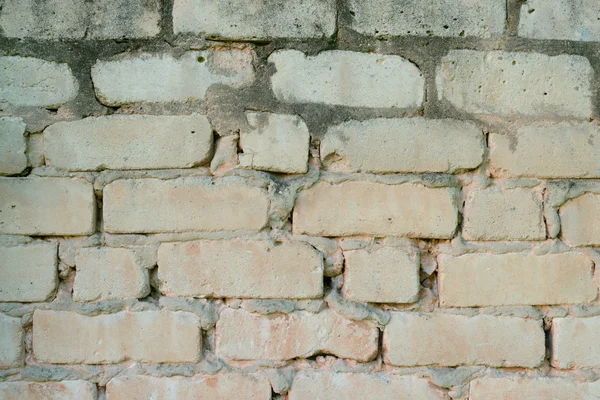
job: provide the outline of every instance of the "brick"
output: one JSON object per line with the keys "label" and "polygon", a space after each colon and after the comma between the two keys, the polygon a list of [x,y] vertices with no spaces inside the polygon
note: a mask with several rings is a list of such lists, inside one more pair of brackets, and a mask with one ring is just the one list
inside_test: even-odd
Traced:
{"label": "brick", "polygon": [[239,39],[300,38],[318,38],[332,36],[336,27],[336,4],[334,0],[309,0],[292,2],[276,0],[269,0],[258,2],[250,2],[243,0],[231,0],[227,1],[213,0],[175,0],[173,7],[173,27],[175,33],[204,33],[211,37],[222,38]]}
{"label": "brick", "polygon": [[221,240],[211,241],[206,240],[178,243],[163,243],[158,250],[158,276],[160,283],[160,289],[163,294],[184,297],[280,298],[314,298],[321,297],[323,293],[323,265],[322,256],[313,248],[307,244],[296,242],[284,242],[276,244],[266,241]]}
{"label": "brick", "polygon": [[579,382],[561,378],[536,377],[532,378],[525,377],[520,376],[495,378],[487,377],[474,379],[470,384],[470,400],[496,400],[500,398],[504,400],[540,400],[544,399],[561,400],[590,400],[597,398],[598,388],[598,382]]}
{"label": "brick", "polygon": [[[13,318],[0,313],[0,369],[17,368],[22,367],[24,363],[24,332],[20,318]],[[0,388],[0,398],[2,398],[2,391]]]}
{"label": "brick", "polygon": [[546,305],[588,303],[596,298],[597,290],[593,278],[594,264],[590,258],[580,253],[549,254],[540,256],[516,253],[495,255],[487,254],[468,254],[457,257],[446,255],[438,255],[438,275],[440,306],[450,307],[500,306],[517,305]]}
{"label": "brick", "polygon": [[0,247],[0,284],[0,301],[9,302],[42,302],[48,300],[54,293],[58,284],[57,269],[57,245],[48,243],[37,243],[10,247]]}
{"label": "brick", "polygon": [[5,400],[46,400],[50,399],[71,400],[96,400],[97,396],[97,390],[95,384],[80,380],[72,380],[74,381],[51,382],[43,382],[39,383],[35,382],[0,382],[0,399]]}
{"label": "brick", "polygon": [[73,99],[77,96],[79,85],[67,64],[47,61],[35,58],[12,56],[0,56],[0,70],[4,73],[0,74],[0,106],[8,104],[15,106],[38,107],[38,106],[50,108],[59,106]]}
{"label": "brick", "polygon": [[75,260],[76,272],[73,290],[73,300],[81,301],[111,300],[129,298],[143,298],[150,294],[150,288],[148,270],[136,260],[136,255],[132,250],[123,248],[107,248],[85,248],[78,250]]}
{"label": "brick", "polygon": [[596,368],[600,366],[600,344],[597,339],[600,328],[600,317],[580,318],[568,318],[554,318],[552,321],[552,332],[551,365],[556,368],[569,369]]}
{"label": "brick", "polygon": [[293,215],[293,231],[297,234],[306,234],[316,236],[351,236],[363,234],[382,236],[402,236],[432,238],[452,238],[457,225],[456,190],[449,188],[429,188],[416,184],[387,185],[378,183],[349,181],[339,184],[332,184],[325,182],[319,182],[309,189],[303,191],[298,195]]}
{"label": "brick", "polygon": [[118,180],[106,186],[104,190],[104,226],[106,231],[112,233],[146,233],[165,232],[259,230],[266,225],[269,202],[266,192],[262,189],[248,185],[242,178],[226,178],[218,180],[202,177],[193,177],[170,180],[149,179],[131,180]]}
{"label": "brick", "polygon": [[114,106],[139,102],[182,102],[203,100],[209,87],[216,83],[232,87],[239,87],[252,82],[254,78],[254,70],[252,64],[252,53],[244,50],[216,50],[214,51],[189,51],[177,58],[169,54],[153,54],[149,53],[129,54],[110,60],[99,60],[91,69],[92,78],[97,97],[104,105]]}
{"label": "brick", "polygon": [[263,112],[246,112],[246,117],[250,126],[249,130],[241,130],[240,134],[239,145],[243,153],[239,154],[240,167],[276,172],[289,173],[306,173],[309,152],[310,134],[304,121],[299,116],[267,113]]}
{"label": "brick", "polygon": [[581,123],[563,122],[555,124],[539,124],[519,127],[514,136],[491,133],[489,137],[490,151],[490,168],[494,176],[510,178],[514,177],[557,178],[600,178],[600,169],[596,166],[600,165],[600,126],[587,122]]}
{"label": "brick", "polygon": [[461,0],[457,1],[413,0],[402,1],[388,0],[378,0],[375,6],[372,2],[357,0],[351,0],[349,6],[352,16],[351,28],[365,35],[422,36],[451,37],[480,37],[484,38],[495,37],[502,35],[504,28],[506,9],[505,3],[497,0]]}
{"label": "brick", "polygon": [[600,212],[600,195],[591,193],[587,193],[568,201],[560,207],[559,212],[561,224],[561,234],[563,239],[574,246],[592,246],[600,244],[600,228],[597,224],[593,223]]}
{"label": "brick", "polygon": [[295,376],[289,394],[289,400],[322,399],[335,400],[358,399],[387,399],[408,400],[412,399],[429,400],[442,400],[447,398],[443,391],[435,388],[425,379],[412,376],[403,376],[385,373],[332,373],[313,371],[300,371]]}
{"label": "brick", "polygon": [[350,121],[330,128],[321,142],[320,149],[321,160],[330,171],[341,172],[390,173],[405,172],[423,173],[428,172],[447,172],[452,173],[477,167],[482,162],[484,149],[484,137],[481,129],[473,123],[447,119],[402,118],[394,119],[382,118],[363,121]]}
{"label": "brick", "polygon": [[274,64],[277,71],[271,78],[271,85],[276,98],[287,103],[321,103],[352,107],[383,108],[417,108],[422,105],[424,96],[424,78],[417,66],[400,56],[344,51],[324,51],[315,56],[308,56],[296,50],[279,50],[270,55],[268,60]]}
{"label": "brick", "polygon": [[445,56],[437,70],[436,80],[439,100],[445,100],[458,109],[469,113],[510,117],[563,118],[587,119],[592,117],[592,92],[591,83],[593,72],[590,63],[585,57],[572,55],[549,56],[537,53],[491,51],[487,52],[467,50],[452,50]]}
{"label": "brick", "polygon": [[269,360],[280,361],[298,358],[306,358],[316,354],[331,354],[340,358],[346,358],[364,362],[374,359],[377,354],[379,331],[377,327],[370,322],[350,320],[328,309],[316,314],[309,312],[299,311],[288,314],[278,314],[274,316],[265,316],[249,313],[242,310],[224,309],[216,326],[216,351],[219,356],[234,360]]}
{"label": "brick", "polygon": [[186,312],[149,311],[137,312],[121,312],[114,314],[104,314],[92,317],[69,312],[38,310],[34,311],[33,324],[33,352],[37,361],[44,363],[67,364],[98,364],[117,363],[127,360],[152,363],[194,363],[198,361],[201,353],[201,332],[199,318],[194,314]]}
{"label": "brick", "polygon": [[50,39],[109,39],[144,38],[156,36],[160,31],[161,6],[159,1],[129,0],[100,0],[91,2],[83,0],[48,0],[41,3],[35,0],[5,0],[0,15],[0,25],[6,37],[21,38]]}
{"label": "brick", "polygon": [[11,117],[0,117],[0,143],[3,143],[0,147],[0,175],[13,175],[20,174],[26,168],[28,163],[26,153],[26,147],[25,132],[26,126],[21,118]]}
{"label": "brick", "polygon": [[353,250],[344,252],[345,267],[344,272],[344,284],[343,289],[344,297],[351,301],[382,303],[410,303],[417,300],[420,286],[419,272],[420,268],[420,258],[418,252],[413,249],[379,247],[369,250]]}
{"label": "brick", "polygon": [[463,216],[463,237],[468,240],[545,240],[546,232],[543,216],[542,194],[535,190],[520,188],[503,190],[495,187],[470,191],[465,201]]}
{"label": "brick", "polygon": [[145,169],[184,168],[197,166],[207,162],[211,156],[212,146],[212,128],[206,116],[194,114],[186,116],[114,115],[105,117],[94,117],[72,122],[60,122],[52,125],[44,131],[46,165],[61,169],[80,171],[91,171],[105,169]]}
{"label": "brick", "polygon": [[448,367],[463,365],[485,365],[495,367],[535,367],[541,364],[545,355],[545,335],[540,321],[513,317],[481,315],[472,317],[448,314],[428,314],[395,312],[384,331],[383,340],[385,362],[397,366],[418,366],[435,365]]}
{"label": "brick", "polygon": [[113,378],[106,385],[107,400],[115,400],[126,399],[130,400],[167,399],[189,400],[200,399],[228,399],[251,400],[271,400],[271,385],[264,375],[253,374],[223,373],[215,375],[196,375],[192,378],[176,377],[126,376]]}
{"label": "brick", "polygon": [[92,234],[95,229],[95,198],[92,185],[82,180],[65,178],[0,178],[0,234],[35,235],[85,235]]}
{"label": "brick", "polygon": [[522,37],[537,39],[552,39],[582,41],[600,41],[600,6],[596,0],[572,0],[568,2],[557,0],[529,0],[521,5],[518,33]]}

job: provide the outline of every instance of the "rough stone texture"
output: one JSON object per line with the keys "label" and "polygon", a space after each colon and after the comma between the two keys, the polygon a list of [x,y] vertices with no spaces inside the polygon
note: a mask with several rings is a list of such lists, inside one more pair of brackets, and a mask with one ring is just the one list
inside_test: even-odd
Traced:
{"label": "rough stone texture", "polygon": [[73,288],[73,300],[78,301],[86,301],[107,300],[129,298],[139,298],[146,297],[150,292],[148,270],[136,259],[136,255],[132,250],[123,248],[85,248],[78,251],[75,261],[77,271]]}
{"label": "rough stone texture", "polygon": [[214,84],[221,84],[233,87],[239,87],[254,80],[254,69],[251,63],[253,57],[251,52],[242,50],[216,50],[214,51],[195,51],[185,52],[179,58],[169,54],[140,53],[133,55],[127,55],[116,59],[99,61],[91,68],[91,73],[96,95],[101,102],[110,106],[117,106],[130,103],[143,102],[197,101],[204,99],[207,89]]}
{"label": "rough stone texture", "polygon": [[486,38],[500,36],[504,30],[506,7],[505,2],[494,0],[462,0],[458,1],[418,0],[399,1],[393,0],[380,0],[376,2],[372,2],[361,0],[350,0],[349,7],[353,14],[351,28],[366,35],[423,36],[456,37],[468,37],[473,36]]}
{"label": "rough stone texture", "polygon": [[206,116],[195,114],[187,116],[135,116],[115,115],[106,117],[88,118],[79,121],[54,123],[44,131],[46,164],[55,168],[79,171],[90,171],[104,169],[151,169],[192,167],[206,163],[211,155],[212,145],[212,128]]}
{"label": "rough stone texture", "polygon": [[453,173],[458,171],[476,168],[482,162],[484,149],[484,137],[481,129],[473,123],[448,119],[432,120],[421,118],[403,118],[401,119],[376,119],[364,121],[350,121],[330,128],[321,143],[320,154],[322,162],[326,165],[328,170],[340,172],[392,173],[403,172],[419,173],[428,172],[446,172]]}
{"label": "rough stone texture", "polygon": [[293,229],[296,234],[307,234],[317,236],[349,236],[363,234],[383,236],[402,236],[432,238],[449,238],[453,236],[457,222],[456,192],[450,188],[437,189],[415,184],[389,185],[369,182],[346,182],[339,184],[320,182],[307,190],[303,191],[298,195],[293,215]]}
{"label": "rough stone texture", "polygon": [[594,264],[590,258],[580,253],[549,254],[540,256],[525,254],[507,254],[495,255],[487,254],[468,254],[457,257],[446,255],[438,255],[438,271],[440,306],[452,307],[566,304],[588,303],[596,298],[597,290],[593,278]]}
{"label": "rough stone texture", "polygon": [[600,387],[597,382],[589,383],[572,381],[567,379],[557,378],[550,378],[540,377],[536,378],[514,377],[516,378],[504,377],[495,378],[489,377],[484,377],[473,380],[470,384],[469,400],[496,400],[500,398],[504,400],[539,400],[543,399],[562,400],[590,400],[597,399],[600,392]]}
{"label": "rough stone texture", "polygon": [[96,400],[97,396],[96,386],[91,383],[81,380],[75,380],[73,381],[51,382],[0,382],[0,399],[5,400],[46,400],[50,399],[63,400]]}
{"label": "rough stone texture", "polygon": [[492,133],[489,138],[490,150],[490,169],[495,176],[503,177],[572,178],[600,178],[600,127],[593,123],[581,123],[563,122],[555,124],[542,124],[522,126],[517,128],[516,135],[512,136]]}
{"label": "rough stone texture", "polygon": [[201,330],[198,316],[192,313],[159,311],[127,312],[90,317],[70,312],[37,310],[33,317],[33,354],[38,362],[61,364],[97,364],[116,363],[128,360],[152,363],[197,363],[201,353]]}
{"label": "rough stone texture", "polygon": [[597,368],[600,366],[600,342],[596,339],[600,330],[600,317],[580,318],[568,318],[554,318],[552,322],[551,353],[551,365],[556,368],[566,369]]}
{"label": "rough stone texture", "polygon": [[344,252],[345,263],[343,292],[345,298],[352,301],[382,303],[410,303],[417,300],[420,286],[419,272],[420,268],[420,260],[418,252],[414,249],[378,247],[370,250],[353,250]]}
{"label": "rough stone texture", "polygon": [[417,66],[400,56],[363,53],[347,51],[324,51],[315,56],[308,56],[296,50],[281,50],[270,55],[268,60],[274,64],[277,71],[271,78],[272,89],[277,99],[287,103],[321,103],[353,107],[384,108],[417,108],[421,106],[424,98],[424,78]]}
{"label": "rough stone texture", "polygon": [[95,228],[95,214],[96,206],[92,185],[82,180],[65,178],[0,178],[0,234],[35,235],[87,235],[93,233]]}
{"label": "rough stone texture", "polygon": [[488,52],[466,50],[451,50],[442,60],[436,75],[438,98],[447,101],[460,110],[475,114],[498,115],[508,117],[568,118],[587,119],[592,116],[592,92],[591,81],[593,73],[590,63],[585,57],[572,55],[549,56],[537,53],[492,51]]}
{"label": "rough stone texture", "polygon": [[175,0],[173,8],[173,25],[175,33],[204,33],[211,37],[239,39],[298,38],[316,38],[332,36],[336,27],[336,5],[335,0],[317,0],[289,1],[269,0],[257,2],[242,0]]}
{"label": "rough stone texture", "polygon": [[316,372],[302,371],[295,375],[289,394],[289,400],[301,400],[312,399],[319,400],[374,399],[385,399],[408,400],[412,399],[427,400],[442,400],[447,398],[444,392],[431,386],[426,379],[410,376],[402,376],[390,374],[338,373]]}
{"label": "rough stone texture", "polygon": [[552,39],[582,41],[600,41],[600,4],[595,0],[572,0],[567,2],[558,0],[529,0],[521,6],[518,32],[519,36],[536,39]]}
{"label": "rough stone texture", "polygon": [[11,117],[0,117],[0,175],[13,175],[20,174],[26,168],[28,163],[26,153],[26,145],[25,132],[26,126],[21,118]]}
{"label": "rough stone texture", "polygon": [[192,378],[176,377],[170,377],[160,378],[148,376],[131,376],[117,377],[110,380],[106,386],[106,400],[118,400],[125,399],[129,400],[168,399],[186,400],[207,399],[271,400],[271,386],[265,375],[252,374],[222,373],[217,375],[197,375]]}
{"label": "rough stone texture", "polygon": [[298,116],[256,112],[246,112],[246,118],[252,130],[242,130],[240,134],[239,145],[243,153],[239,154],[240,167],[276,172],[289,173],[306,173],[308,158],[310,138],[310,134],[304,121]]}
{"label": "rough stone texture", "polygon": [[570,200],[560,207],[559,213],[561,224],[561,234],[563,239],[575,246],[592,246],[600,244],[600,225],[593,223],[600,212],[600,195],[591,193],[587,193]]}
{"label": "rough stone texture", "polygon": [[383,338],[384,357],[387,363],[398,366],[413,366],[432,365],[447,366],[472,365],[486,365],[494,367],[536,367],[543,361],[545,353],[545,337],[540,321],[512,317],[481,315],[472,317],[447,314],[429,314],[394,312],[390,322],[385,328]]}
{"label": "rough stone texture", "polygon": [[469,192],[465,201],[463,216],[463,237],[468,240],[542,240],[546,238],[546,231],[543,216],[542,194],[536,190],[518,188],[505,190],[495,187],[479,190],[473,190]]}
{"label": "rough stone texture", "polygon": [[181,243],[165,243],[160,246],[158,254],[158,274],[161,292],[166,295],[188,297],[305,298],[314,298],[321,297],[323,293],[323,265],[322,256],[308,244],[293,242],[274,244],[267,241],[251,241],[233,240],[231,241],[197,241]]}
{"label": "rough stone texture", "polygon": [[57,245],[48,243],[36,243],[9,247],[0,247],[0,291],[0,302],[42,302],[48,300],[54,294],[58,282],[57,269]]}
{"label": "rough stone texture", "polygon": [[268,317],[239,310],[226,309],[221,312],[216,328],[216,351],[219,356],[235,360],[289,360],[295,358],[306,358],[316,354],[324,353],[364,362],[374,359],[377,353],[379,332],[378,328],[370,322],[350,320],[328,309],[316,314],[301,311]]}
{"label": "rough stone texture", "polygon": [[244,180],[236,178],[226,178],[218,180],[200,177],[201,178],[182,178],[171,180],[145,179],[135,180],[118,180],[106,186],[104,190],[104,227],[107,232],[116,233],[142,233],[165,232],[259,230],[266,225],[269,201],[264,190],[246,184]]}
{"label": "rough stone texture", "polygon": [[[17,368],[23,366],[24,362],[24,331],[19,318],[13,318],[0,313],[0,369]],[[2,391],[0,388],[0,398],[2,398]]]}
{"label": "rough stone texture", "polygon": [[79,89],[79,85],[67,64],[52,62],[30,57],[6,56],[0,56],[0,103],[1,108],[6,105],[33,107],[41,106],[50,108],[59,106],[75,98]]}

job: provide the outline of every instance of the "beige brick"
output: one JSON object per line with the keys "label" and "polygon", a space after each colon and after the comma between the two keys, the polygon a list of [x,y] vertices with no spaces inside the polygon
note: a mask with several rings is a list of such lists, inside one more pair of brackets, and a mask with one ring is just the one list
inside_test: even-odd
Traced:
{"label": "beige brick", "polygon": [[178,377],[126,376],[111,379],[106,386],[106,392],[107,400],[146,400],[150,399],[163,400],[170,399],[185,400],[210,399],[267,400],[271,399],[271,385],[264,375],[254,374],[223,373],[216,375],[196,375],[192,378]]}
{"label": "beige brick", "polygon": [[206,163],[211,155],[212,145],[212,128],[206,116],[194,114],[186,116],[115,115],[104,117],[94,117],[72,122],[60,122],[52,125],[44,131],[46,165],[61,169],[81,171],[91,171],[105,169],[151,169],[192,167]]}
{"label": "beige brick", "polygon": [[[17,368],[23,366],[24,362],[24,333],[20,318],[13,318],[0,313],[0,369]],[[0,400],[2,397],[2,391],[0,388]]]}
{"label": "beige brick", "polygon": [[591,400],[598,398],[600,387],[597,382],[579,382],[567,379],[539,377],[533,378],[524,377],[520,376],[492,378],[488,377],[478,378],[470,382],[470,400],[495,400],[499,399],[508,400]]}
{"label": "beige brick", "polygon": [[295,376],[289,394],[289,400],[323,399],[332,400],[363,399],[428,400],[442,400],[448,398],[443,391],[435,388],[425,379],[412,376],[403,376],[386,373],[333,373],[313,371],[300,371]]}
{"label": "beige brick", "polygon": [[334,50],[322,52],[315,56],[308,56],[296,50],[281,50],[270,54],[268,61],[274,63],[277,72],[271,77],[272,89],[277,99],[287,103],[321,103],[352,107],[385,108],[417,108],[421,106],[424,98],[424,77],[416,65],[399,56]]}
{"label": "beige brick", "polygon": [[542,194],[538,191],[523,188],[509,189],[503,189],[495,187],[470,191],[465,201],[463,216],[463,237],[468,240],[542,240],[546,238],[546,231],[543,216]]}
{"label": "beige brick", "polygon": [[443,59],[437,70],[436,80],[439,99],[447,101],[460,110],[475,114],[496,115],[512,117],[564,118],[587,119],[592,117],[592,92],[591,83],[593,72],[590,63],[585,57],[574,55],[549,56],[537,53],[490,51],[486,52],[467,50],[452,50]]}
{"label": "beige brick", "polygon": [[320,182],[309,189],[301,192],[298,196],[293,215],[293,229],[296,234],[307,234],[317,236],[350,236],[363,234],[383,236],[402,236],[432,238],[451,238],[454,234],[458,220],[455,188],[429,188],[416,184],[388,185],[379,183],[350,181],[339,184]]}
{"label": "beige brick", "polygon": [[572,245],[577,246],[592,246],[600,244],[600,226],[594,222],[600,212],[600,195],[591,193],[587,193],[568,201],[560,207],[559,212],[561,224],[561,230],[562,238]]}
{"label": "beige brick", "polygon": [[240,167],[276,172],[291,173],[307,173],[307,167],[309,148],[310,134],[304,121],[299,116],[267,113],[263,112],[246,112],[246,118],[251,128],[240,132],[239,144],[242,151],[239,155]]}
{"label": "beige brick", "polygon": [[96,208],[94,192],[91,184],[82,180],[65,178],[0,178],[0,234],[37,235],[87,235],[93,233],[95,229],[95,218]]}
{"label": "beige brick", "polygon": [[448,314],[429,314],[394,312],[390,322],[385,328],[383,338],[384,358],[386,363],[398,366],[418,366],[433,365],[444,366],[475,365],[486,365],[494,367],[536,367],[543,361],[545,354],[545,335],[540,321],[513,317],[481,315],[472,317]]}
{"label": "beige brick", "polygon": [[146,297],[150,292],[148,270],[136,259],[136,255],[132,250],[123,248],[85,248],[78,251],[75,261],[77,270],[73,288],[73,300],[78,301],[88,301]]}
{"label": "beige brick", "polygon": [[68,364],[98,364],[117,363],[127,360],[152,363],[194,363],[198,361],[201,353],[201,332],[199,319],[195,314],[184,312],[151,311],[137,312],[121,312],[114,314],[104,314],[92,317],[80,315],[72,312],[45,311],[37,309],[34,314],[33,323],[33,352],[37,361],[45,363]]}
{"label": "beige brick", "polygon": [[265,316],[249,313],[242,310],[225,309],[221,313],[216,328],[216,351],[219,356],[235,360],[290,360],[296,358],[304,358],[323,353],[364,362],[374,359],[378,351],[379,329],[370,322],[350,320],[328,309],[316,314],[309,312],[299,311],[288,314],[280,314],[273,316]]}
{"label": "beige brick", "polygon": [[383,303],[410,303],[417,300],[420,284],[419,274],[420,266],[420,258],[418,252],[414,249],[378,247],[370,250],[353,250],[344,252],[345,263],[343,292],[345,298],[353,301]]}
{"label": "beige brick", "polygon": [[57,269],[57,245],[48,243],[37,243],[10,247],[0,247],[0,291],[0,301],[9,302],[43,302],[50,298],[54,293],[58,284]]}
{"label": "beige brick", "polygon": [[330,171],[344,172],[392,173],[397,172],[453,172],[476,168],[482,161],[484,148],[484,137],[481,129],[473,123],[447,119],[438,120],[419,118],[402,118],[394,119],[383,118],[363,121],[350,121],[330,128],[321,142],[320,149],[321,160]]}
{"label": "beige brick", "polygon": [[233,240],[229,241],[196,241],[180,243],[165,243],[160,246],[158,253],[158,276],[162,294],[185,297],[298,298],[314,298],[321,297],[323,293],[323,265],[322,256],[313,248],[307,244],[296,242],[286,242],[275,244],[265,241],[252,241]]}
{"label": "beige brick", "polygon": [[5,400],[46,400],[50,399],[63,400],[96,400],[97,396],[96,386],[94,384],[80,380],[72,380],[74,381],[51,382],[25,382],[21,381],[17,382],[0,382],[0,399]]}
{"label": "beige brick", "polygon": [[26,147],[25,132],[26,126],[21,118],[13,117],[0,117],[0,175],[13,175],[20,174],[26,168],[28,163],[26,153]]}
{"label": "beige brick", "polygon": [[254,69],[252,65],[253,53],[245,50],[188,51],[177,58],[169,54],[160,54],[140,53],[125,55],[115,59],[98,61],[92,66],[91,73],[96,95],[103,104],[114,106],[139,102],[182,102],[203,100],[209,87],[216,83],[232,87],[239,87],[252,82],[254,78]]}
{"label": "beige brick", "polygon": [[600,317],[580,318],[554,318],[552,321],[552,332],[551,365],[556,368],[567,369],[596,368],[600,367],[600,343],[598,340],[598,335],[600,331]]}
{"label": "beige brick", "polygon": [[517,305],[546,305],[588,303],[596,298],[597,290],[593,278],[594,264],[588,256],[578,253],[551,254],[539,256],[528,254],[505,254],[495,255],[486,253],[484,254],[468,254],[457,257],[446,255],[438,255],[438,275],[440,306],[450,307],[500,306]]}
{"label": "beige brick", "polygon": [[266,225],[269,201],[265,190],[246,184],[244,180],[239,178],[226,178],[218,180],[201,177],[167,180],[149,179],[131,180],[118,180],[106,186],[104,190],[104,224],[106,232],[117,233],[137,232],[142,233],[165,232],[259,230]]}

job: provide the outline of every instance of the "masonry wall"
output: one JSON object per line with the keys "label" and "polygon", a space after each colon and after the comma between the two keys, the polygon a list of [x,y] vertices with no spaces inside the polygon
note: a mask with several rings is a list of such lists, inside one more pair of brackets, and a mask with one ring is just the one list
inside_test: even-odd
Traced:
{"label": "masonry wall", "polygon": [[0,399],[290,399],[592,399],[600,396],[600,307],[595,266],[600,257],[600,138],[598,88],[600,5],[596,0],[286,0],[3,0],[0,8]]}

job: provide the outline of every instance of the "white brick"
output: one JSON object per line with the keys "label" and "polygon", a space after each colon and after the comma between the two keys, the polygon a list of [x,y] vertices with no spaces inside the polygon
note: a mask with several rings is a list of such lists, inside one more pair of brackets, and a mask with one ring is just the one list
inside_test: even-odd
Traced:
{"label": "white brick", "polygon": [[169,180],[148,179],[132,180],[118,180],[106,186],[104,190],[104,217],[105,231],[113,233],[143,233],[166,232],[260,230],[266,225],[269,201],[265,190],[246,184],[244,180],[237,178],[226,178],[218,180],[202,177],[198,177]]}
{"label": "white brick", "polygon": [[204,33],[211,37],[241,39],[296,38],[318,38],[331,36],[334,32],[336,27],[336,5],[335,0],[314,0],[292,1],[269,0],[257,2],[253,2],[245,0],[175,0],[173,7],[173,25],[175,33]]}
{"label": "white brick", "polygon": [[96,205],[92,185],[82,180],[63,178],[0,178],[0,234],[36,235],[87,235],[93,233],[95,229],[95,215]]}
{"label": "white brick", "polygon": [[88,301],[146,297],[150,292],[150,287],[147,269],[137,260],[136,255],[132,250],[123,248],[85,248],[79,250],[75,259],[76,272],[73,290],[73,300],[78,301]]}
{"label": "white brick", "polygon": [[[24,333],[20,318],[13,318],[0,313],[0,369],[17,368],[23,366],[24,362]],[[2,398],[2,391],[0,388],[0,398]]]}
{"label": "white brick", "polygon": [[482,161],[484,148],[484,137],[481,129],[472,123],[447,119],[434,120],[419,118],[402,118],[400,119],[377,119],[362,121],[350,121],[330,128],[321,142],[320,149],[321,160],[329,170],[339,172],[356,172],[379,173],[410,172],[420,173],[429,172],[447,172],[452,173],[463,170],[476,168]]}
{"label": "white brick", "polygon": [[139,312],[120,312],[116,314],[104,314],[92,317],[80,315],[72,312],[38,310],[34,312],[33,325],[33,352],[37,361],[44,363],[67,364],[96,364],[117,363],[127,360],[152,363],[194,363],[198,361],[201,353],[201,332],[199,319],[195,314],[184,312],[149,311]]}
{"label": "white brick", "polygon": [[45,301],[54,294],[58,282],[57,271],[57,248],[55,244],[43,243],[45,244],[30,244],[11,247],[0,247],[0,291],[0,301],[9,302],[41,302]]}
{"label": "white brick", "polygon": [[506,12],[505,2],[494,0],[455,0],[451,1],[427,0],[407,0],[403,1],[389,0],[380,0],[375,3],[361,0],[350,0],[349,5],[350,10],[353,14],[351,28],[366,35],[422,36],[453,37],[473,36],[486,38],[499,36],[503,34]]}
{"label": "white brick", "polygon": [[316,314],[309,312],[299,311],[288,314],[279,314],[272,316],[265,316],[249,313],[242,310],[225,309],[221,313],[216,328],[216,351],[219,356],[235,360],[271,360],[280,361],[298,358],[306,358],[316,354],[331,354],[340,358],[346,358],[364,362],[374,359],[378,351],[379,329],[370,322],[350,320],[328,309]]}
{"label": "white brick", "polygon": [[152,169],[193,167],[207,162],[211,154],[212,146],[212,128],[206,116],[194,114],[187,116],[154,116],[146,115],[140,116],[114,115],[106,117],[94,117],[72,122],[60,122],[47,127],[44,133],[46,164],[55,168],[80,171],[91,171],[105,169]]}
{"label": "white brick", "polygon": [[252,65],[252,52],[242,50],[214,50],[216,51],[187,52],[177,58],[169,54],[129,54],[116,59],[98,61],[92,66],[91,73],[96,95],[103,104],[114,106],[139,102],[182,102],[203,100],[209,87],[216,83],[234,87],[239,87],[254,80],[254,69]]}
{"label": "white brick", "polygon": [[552,332],[551,365],[556,368],[565,369],[598,368],[600,365],[600,343],[597,336],[600,332],[600,317],[580,318],[568,318],[554,318],[552,321]]}
{"label": "white brick", "polygon": [[456,190],[449,188],[430,188],[415,184],[389,185],[379,183],[350,181],[339,184],[320,182],[309,189],[301,192],[297,198],[293,216],[293,229],[295,234],[306,234],[316,236],[351,236],[363,234],[382,236],[402,236],[432,238],[451,238],[454,234],[458,220],[456,201]]}
{"label": "white brick", "polygon": [[439,99],[447,101],[460,110],[470,113],[511,117],[565,118],[586,119],[592,117],[592,93],[591,82],[594,74],[590,63],[585,57],[573,55],[548,56],[543,54],[533,53],[492,51],[486,52],[467,50],[452,50],[443,59],[437,70],[436,80]]}
{"label": "white brick", "polygon": [[296,242],[284,242],[277,244],[264,241],[221,240],[223,241],[196,241],[180,243],[165,243],[160,246],[158,253],[158,276],[162,294],[184,297],[285,298],[314,298],[321,297],[323,293],[323,267],[322,256],[313,248],[307,244]]}
{"label": "white brick", "polygon": [[310,134],[304,121],[298,116],[266,113],[262,112],[246,112],[246,117],[251,129],[241,131],[239,143],[243,153],[239,154],[240,167],[276,172],[291,173],[307,173]]}
{"label": "white brick", "polygon": [[521,375],[511,377],[502,377],[496,378],[488,377],[478,378],[470,382],[469,400],[495,400],[499,399],[508,400],[589,400],[597,399],[600,388],[598,382],[582,382],[561,378],[536,377],[532,378],[525,377]]}
{"label": "white brick", "polygon": [[597,290],[593,278],[593,261],[582,253],[551,254],[538,256],[527,254],[507,254],[495,255],[487,254],[468,254],[457,257],[446,255],[438,255],[439,298],[441,306],[450,307],[498,306],[519,305],[546,305],[588,303],[596,298]]}
{"label": "white brick", "polygon": [[324,51],[315,56],[308,56],[296,50],[280,50],[270,55],[268,60],[274,64],[277,70],[271,79],[272,88],[277,99],[287,103],[321,103],[352,107],[385,108],[417,108],[421,106],[424,98],[424,78],[418,68],[411,62],[399,56],[345,51]]}
{"label": "white brick", "polygon": [[448,314],[429,314],[393,312],[391,322],[385,327],[383,339],[384,357],[386,363],[398,366],[418,366],[433,365],[444,366],[475,365],[486,365],[494,367],[536,367],[543,361],[545,354],[545,337],[540,321],[512,317],[481,315],[472,317]]}
{"label": "white brick", "polygon": [[25,134],[26,125],[21,118],[11,117],[0,117],[0,175],[13,175],[21,173],[27,167],[27,163]]}
{"label": "white brick", "polygon": [[343,292],[346,299],[361,302],[390,303],[410,303],[417,300],[420,284],[419,274],[420,266],[420,258],[418,252],[414,249],[408,249],[385,247],[379,247],[369,250],[353,250],[344,252],[345,263]]}
{"label": "white brick", "polygon": [[600,226],[594,222],[600,212],[600,195],[591,193],[587,193],[570,200],[560,207],[559,212],[561,224],[561,234],[563,239],[574,246],[592,246],[600,244]]}
{"label": "white brick", "polygon": [[96,400],[97,396],[97,390],[95,384],[80,380],[73,381],[51,382],[43,382],[39,383],[35,382],[0,382],[0,399],[5,400],[46,400],[50,399],[63,400]]}
{"label": "white brick", "polygon": [[14,106],[41,107],[57,107],[75,98],[79,89],[79,85],[67,64],[52,62],[34,58],[13,56],[0,57],[0,79],[0,106],[8,104]]}

